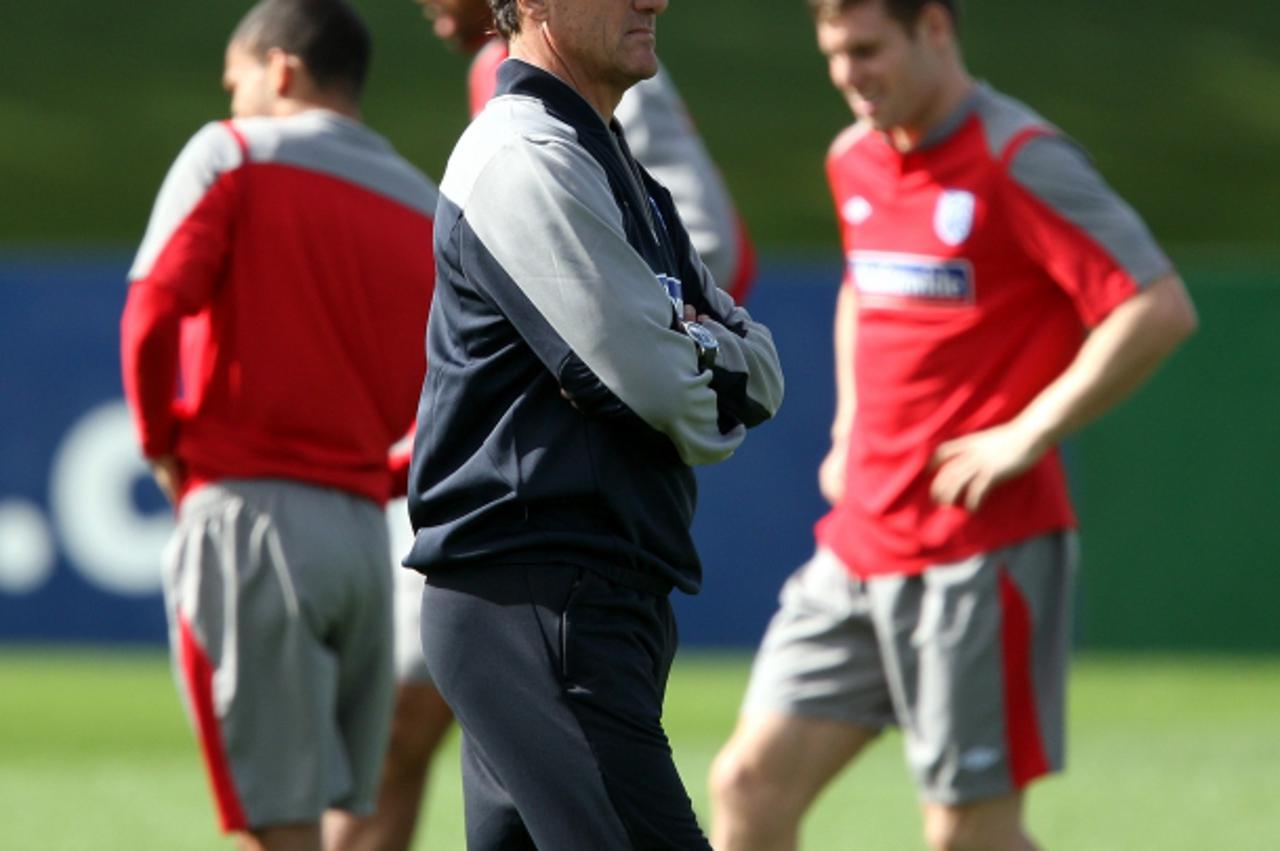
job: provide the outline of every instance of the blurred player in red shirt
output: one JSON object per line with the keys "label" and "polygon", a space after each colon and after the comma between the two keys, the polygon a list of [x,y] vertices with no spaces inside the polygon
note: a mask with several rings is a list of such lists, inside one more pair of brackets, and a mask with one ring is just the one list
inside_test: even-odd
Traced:
{"label": "blurred player in red shirt", "polygon": [[370,54],[369,35],[356,14],[342,0],[264,0],[249,11],[229,41],[224,76],[233,118],[205,126],[185,147],[165,179],[133,268],[121,329],[124,384],[142,446],[160,487],[178,506],[178,525],[163,577],[179,687],[198,734],[222,827],[245,848],[320,849],[322,814],[331,810],[360,815],[372,810],[388,734],[393,696],[389,555],[383,506],[394,487],[387,451],[412,423],[425,365],[423,335],[435,276],[431,245],[436,188],[360,120],[359,102]]}
{"label": "blurred player in red shirt", "polygon": [[1079,147],[1030,109],[968,76],[957,40],[958,4],[949,0],[808,0],[832,81],[858,120],[835,140],[826,162],[848,261],[836,308],[837,412],[819,484],[834,508],[816,527],[817,553],[788,582],[757,656],[740,723],[713,768],[714,846],[723,851],[794,848],[801,816],[823,788],[885,725],[903,728],[908,762],[922,795],[926,838],[934,849],[1033,849],[1022,820],[1023,790],[1033,779],[1060,769],[1076,526],[1057,445],[1138,387],[1196,326],[1196,315],[1177,273],[1136,214],[1103,182]]}

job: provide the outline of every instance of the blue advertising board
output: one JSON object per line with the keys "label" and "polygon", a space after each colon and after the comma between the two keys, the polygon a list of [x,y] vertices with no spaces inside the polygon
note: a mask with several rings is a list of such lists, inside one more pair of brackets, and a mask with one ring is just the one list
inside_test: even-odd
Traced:
{"label": "blue advertising board", "polygon": [[[118,362],[118,328],[129,258],[117,255],[37,257],[0,256],[0,641],[163,642],[166,628],[159,588],[162,551],[172,527],[172,513],[152,483],[138,451],[122,395]],[[756,430],[730,461],[699,471],[700,505],[695,530],[706,569],[703,594],[676,600],[685,645],[746,646],[758,640],[785,575],[807,557],[812,547],[811,526],[824,510],[816,486],[816,470],[825,449],[832,408],[831,311],[840,270],[836,265],[765,264],[748,307],[773,330],[787,376],[787,397],[778,418]],[[392,532],[403,530],[402,504],[388,508]]]}

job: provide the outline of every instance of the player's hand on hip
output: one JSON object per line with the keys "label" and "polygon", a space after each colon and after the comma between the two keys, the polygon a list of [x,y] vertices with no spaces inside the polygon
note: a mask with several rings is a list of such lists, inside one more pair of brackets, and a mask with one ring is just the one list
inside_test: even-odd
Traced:
{"label": "player's hand on hip", "polygon": [[931,495],[938,503],[946,505],[961,505],[971,512],[978,510],[995,487],[1025,472],[1037,463],[1048,448],[1014,422],[977,432],[942,443],[934,452],[930,465],[936,472],[931,485]]}
{"label": "player's hand on hip", "polygon": [[847,443],[840,441],[834,443],[820,465],[818,473],[820,491],[823,497],[833,506],[838,504],[843,497],[845,489],[845,481],[847,462]]}
{"label": "player's hand on hip", "polygon": [[150,459],[151,472],[158,487],[171,503],[176,504],[182,478],[180,465],[178,459],[172,455],[165,455]]}

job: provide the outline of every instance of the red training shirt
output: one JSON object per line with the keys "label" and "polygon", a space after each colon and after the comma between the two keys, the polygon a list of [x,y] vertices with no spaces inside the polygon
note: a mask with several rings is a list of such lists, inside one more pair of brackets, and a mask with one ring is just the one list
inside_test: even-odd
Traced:
{"label": "red training shirt", "polygon": [[280,477],[336,488],[385,502],[392,484],[387,451],[411,426],[425,368],[424,329],[434,282],[432,241],[436,188],[376,133],[355,121],[323,109],[284,118],[257,118],[208,124],[189,142],[166,177],[133,268],[121,328],[124,385],[145,456],[176,455],[184,468],[183,494],[202,483],[228,477]]}
{"label": "red training shirt", "polygon": [[827,161],[828,176],[841,222],[847,269],[843,285],[856,288],[855,413],[850,437],[844,500],[816,525],[817,541],[833,550],[857,577],[912,573],[1075,524],[1059,453],[1051,450],[1032,470],[995,488],[977,513],[933,502],[929,459],[941,442],[1010,421],[1072,362],[1089,327],[1172,267],[1136,214],[1106,186],[1080,149],[1023,105],[979,84],[968,99],[913,150],[901,154],[883,135],[856,124],[836,139]]}

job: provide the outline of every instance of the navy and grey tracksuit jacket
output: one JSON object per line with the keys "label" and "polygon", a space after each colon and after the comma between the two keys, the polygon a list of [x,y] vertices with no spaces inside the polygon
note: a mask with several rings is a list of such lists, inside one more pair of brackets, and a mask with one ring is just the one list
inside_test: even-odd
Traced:
{"label": "navy and grey tracksuit jacket", "polygon": [[[692,248],[669,194],[636,164],[615,121],[609,126],[577,92],[549,73],[512,58],[501,67],[496,95],[460,138],[443,177],[435,231],[437,284],[427,335],[428,370],[422,396],[409,485],[410,514],[417,537],[405,564],[427,573],[483,564],[561,562],[589,567],[628,585],[661,593],[676,587],[693,594],[700,586],[701,566],[689,533],[697,494],[692,466],[727,459],[750,428],[774,415],[782,398],[783,380],[770,333],[717,288]],[[676,279],[719,342],[716,366],[699,372],[695,345],[683,331],[661,275]]]}

